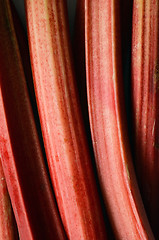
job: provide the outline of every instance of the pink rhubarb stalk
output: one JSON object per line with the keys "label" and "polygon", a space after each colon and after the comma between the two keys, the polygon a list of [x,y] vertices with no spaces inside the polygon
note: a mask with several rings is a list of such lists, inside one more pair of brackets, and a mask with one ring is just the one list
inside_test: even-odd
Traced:
{"label": "pink rhubarb stalk", "polygon": [[[3,240],[14,240],[18,239],[18,237],[16,225],[15,220],[12,209],[7,187],[3,170],[1,160],[2,156],[1,155],[2,144],[0,143],[0,239]],[[3,138],[3,132],[2,127],[3,129],[3,124],[0,124],[0,142],[1,142],[1,138]],[[3,114],[1,114],[0,117],[0,123],[4,122],[3,121]],[[0,109],[1,107],[2,102],[1,95],[1,91],[0,93]]]}
{"label": "pink rhubarb stalk", "polygon": [[99,179],[105,202],[116,239],[127,240],[139,240],[154,239],[153,235],[148,222],[138,188],[135,175],[130,152],[127,134],[127,127],[125,115],[122,72],[121,61],[121,47],[119,29],[120,24],[119,13],[119,7],[118,0],[86,0],[85,4],[86,13],[85,17],[86,23],[85,31],[86,35],[86,66],[87,76],[88,98],[90,122],[94,149]]}
{"label": "pink rhubarb stalk", "polygon": [[0,154],[6,180],[19,232],[21,240],[29,240],[60,239],[58,240],[66,239],[63,227],[59,216],[46,170],[43,157],[41,150],[35,123],[29,97],[18,45],[14,28],[10,5],[8,0],[1,1],[0,14],[0,82],[1,95],[0,102],[0,113],[1,119],[0,126]]}
{"label": "pink rhubarb stalk", "polygon": [[132,49],[132,94],[133,116],[134,130],[135,148],[134,150],[136,159],[136,167],[140,186],[145,206],[147,210],[150,222],[157,238],[159,238],[159,229],[158,225],[159,219],[159,150],[159,0],[147,0],[143,1],[139,0],[135,0],[133,8],[133,26]]}
{"label": "pink rhubarb stalk", "polygon": [[39,0],[37,1],[27,0],[25,1],[31,59],[35,89],[44,142],[49,169],[51,178],[55,192],[59,209],[65,229],[69,238],[73,240],[106,239],[105,225],[104,222],[95,180],[92,169],[92,165],[89,152],[81,115],[77,93],[75,86],[75,81],[70,48],[70,43],[68,25],[67,6],[65,0]]}

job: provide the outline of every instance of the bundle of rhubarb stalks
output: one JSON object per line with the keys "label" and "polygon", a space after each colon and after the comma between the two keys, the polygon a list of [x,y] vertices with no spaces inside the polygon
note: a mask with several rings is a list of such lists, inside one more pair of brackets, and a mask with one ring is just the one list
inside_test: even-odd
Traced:
{"label": "bundle of rhubarb stalks", "polygon": [[67,4],[67,0],[25,0],[25,9],[27,28],[27,35],[22,26],[14,5],[10,0],[0,0],[0,7],[0,240],[110,240],[150,240],[159,239],[159,0],[77,0],[73,39],[70,35]]}

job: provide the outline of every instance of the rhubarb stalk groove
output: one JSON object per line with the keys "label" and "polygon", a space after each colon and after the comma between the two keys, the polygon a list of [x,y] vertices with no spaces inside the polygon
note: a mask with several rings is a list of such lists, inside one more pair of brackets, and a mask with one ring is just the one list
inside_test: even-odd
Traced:
{"label": "rhubarb stalk groove", "polygon": [[128,240],[137,239],[135,240],[154,239],[153,235],[148,222],[141,198],[137,184],[131,157],[127,134],[127,128],[124,104],[123,81],[122,77],[120,33],[119,7],[118,0],[86,0],[85,5],[86,13],[85,17],[86,25],[85,29],[86,39],[86,63],[88,100],[90,121],[93,144],[99,179],[105,202],[112,226],[117,239]]}

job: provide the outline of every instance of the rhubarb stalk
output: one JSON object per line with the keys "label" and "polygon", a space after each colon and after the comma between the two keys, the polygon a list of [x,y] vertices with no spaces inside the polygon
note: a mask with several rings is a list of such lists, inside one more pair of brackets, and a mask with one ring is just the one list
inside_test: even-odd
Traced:
{"label": "rhubarb stalk", "polygon": [[[3,170],[1,160],[2,156],[1,155],[1,151],[4,145],[2,145],[2,141],[4,141],[0,139],[0,239],[3,240],[14,240],[18,239],[18,235],[16,225],[15,220],[12,209],[9,195]],[[3,138],[3,129],[2,131],[3,125],[3,114],[0,114],[0,138]],[[0,109],[1,107],[2,102],[1,95],[1,91],[0,93]]]}
{"label": "rhubarb stalk", "polygon": [[86,138],[77,93],[75,86],[75,80],[71,54],[68,23],[67,8],[66,0],[37,0],[39,1],[26,0],[26,12],[31,59],[35,89],[40,119],[47,159],[51,178],[55,192],[58,205],[62,220],[69,239],[75,240],[94,239],[106,239],[106,232],[96,184],[92,169],[92,165],[88,148],[88,144]]}
{"label": "rhubarb stalk", "polygon": [[65,239],[65,233],[58,213],[57,208],[48,177],[39,141],[35,123],[31,106],[25,78],[20,54],[13,23],[9,0],[1,1],[0,14],[0,77],[1,98],[0,111],[1,120],[0,137],[0,154],[7,185],[13,208],[20,236],[20,238],[24,240],[47,239]]}
{"label": "rhubarb stalk", "polygon": [[131,157],[127,134],[127,127],[125,114],[123,86],[121,59],[120,29],[119,8],[118,0],[86,0],[85,4],[86,13],[85,17],[86,25],[85,29],[86,39],[86,66],[87,78],[88,98],[90,122],[93,144],[99,179],[105,202],[112,226],[117,239],[126,240],[135,240],[154,239],[143,205],[137,184]]}
{"label": "rhubarb stalk", "polygon": [[158,83],[159,77],[159,0],[147,0],[143,1],[139,0],[135,0],[133,8],[133,26],[132,49],[132,94],[133,116],[134,129],[135,155],[135,160],[138,178],[144,203],[153,229],[157,239],[159,238],[159,230],[158,226],[159,218],[159,165],[159,104],[159,87]]}

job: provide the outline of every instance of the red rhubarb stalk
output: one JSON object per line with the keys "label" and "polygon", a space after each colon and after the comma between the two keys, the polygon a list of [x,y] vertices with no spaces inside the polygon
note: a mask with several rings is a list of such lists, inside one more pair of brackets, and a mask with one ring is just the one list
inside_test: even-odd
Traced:
{"label": "red rhubarb stalk", "polygon": [[139,0],[135,0],[133,10],[133,26],[132,49],[132,93],[133,115],[134,131],[136,167],[140,186],[145,206],[147,210],[149,218],[157,239],[159,238],[159,230],[158,226],[159,218],[159,164],[159,157],[159,83],[158,85],[159,77],[159,0],[147,0],[143,1]]}
{"label": "red rhubarb stalk", "polygon": [[[0,114],[0,155],[0,239],[3,240],[14,240],[18,239],[18,237],[16,225],[13,213],[9,196],[7,187],[3,170],[1,161],[2,157],[1,154],[3,146],[1,143],[3,140],[3,122],[3,114]],[[2,101],[1,94],[1,90],[0,92],[0,109],[1,107]]]}
{"label": "red rhubarb stalk", "polygon": [[70,49],[70,41],[69,37],[67,9],[66,1],[62,0],[40,0],[36,1],[26,0],[26,12],[28,28],[28,32],[34,83],[45,148],[51,178],[54,188],[59,209],[65,229],[69,238],[73,240],[96,239],[107,239],[105,229],[100,203],[95,180],[92,169],[92,165],[85,134],[77,94],[75,87],[75,81]]}
{"label": "red rhubarb stalk", "polygon": [[88,98],[90,121],[93,143],[99,179],[105,202],[116,239],[127,240],[135,240],[154,239],[152,232],[149,225],[138,188],[132,163],[127,134],[127,126],[125,116],[123,85],[121,61],[121,47],[119,30],[119,7],[118,0],[85,0],[86,16],[85,14],[86,24],[85,30],[86,36],[86,66],[87,76]]}
{"label": "red rhubarb stalk", "polygon": [[0,141],[0,153],[7,185],[18,227],[20,238],[24,240],[37,239],[37,240],[52,239],[65,239],[65,235],[57,209],[49,181],[41,150],[35,123],[26,84],[24,73],[13,23],[9,1],[7,0],[1,2],[0,13],[0,76],[1,74],[0,83],[1,91],[2,95],[0,107],[1,124]]}

